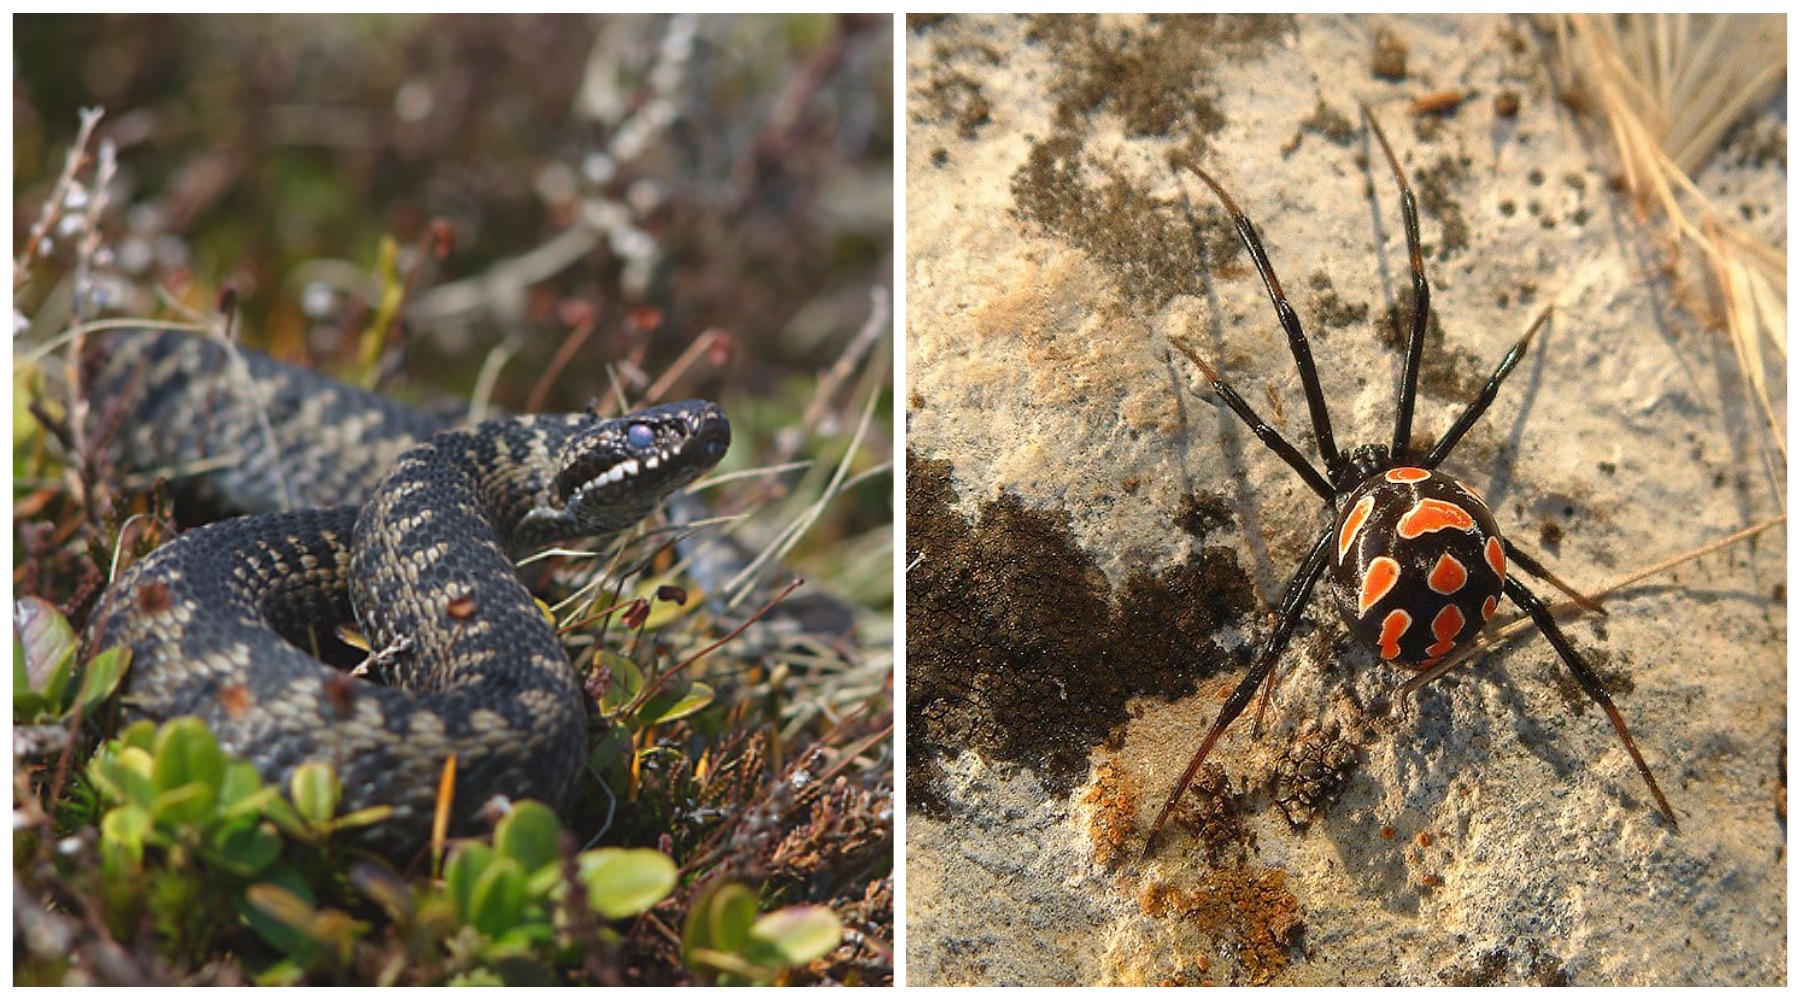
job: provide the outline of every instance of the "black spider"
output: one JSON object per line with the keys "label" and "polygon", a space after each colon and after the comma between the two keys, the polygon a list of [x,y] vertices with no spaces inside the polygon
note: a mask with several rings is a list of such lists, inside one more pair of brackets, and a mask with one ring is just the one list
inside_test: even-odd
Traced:
{"label": "black spider", "polygon": [[1305,334],[1251,222],[1215,179],[1180,153],[1171,162],[1196,174],[1224,204],[1263,281],[1296,361],[1324,470],[1322,474],[1274,428],[1261,419],[1221,375],[1184,343],[1175,344],[1203,373],[1213,389],[1262,442],[1289,464],[1333,511],[1334,524],[1322,534],[1284,590],[1276,624],[1250,671],[1229,697],[1152,826],[1144,851],[1149,854],[1164,823],[1223,732],[1246,708],[1260,685],[1271,679],[1277,661],[1301,619],[1313,587],[1329,565],[1338,605],[1352,632],[1386,659],[1423,671],[1476,639],[1504,594],[1532,619],[1587,695],[1605,711],[1670,826],[1678,829],[1676,818],[1601,681],[1568,641],[1543,602],[1507,570],[1509,561],[1593,607],[1501,534],[1479,493],[1436,469],[1488,407],[1550,313],[1545,309],[1450,428],[1422,458],[1409,448],[1423,342],[1430,314],[1430,291],[1422,260],[1416,202],[1397,160],[1373,115],[1364,106],[1363,115],[1381,147],[1399,189],[1413,290],[1409,330],[1392,441],[1339,451]]}

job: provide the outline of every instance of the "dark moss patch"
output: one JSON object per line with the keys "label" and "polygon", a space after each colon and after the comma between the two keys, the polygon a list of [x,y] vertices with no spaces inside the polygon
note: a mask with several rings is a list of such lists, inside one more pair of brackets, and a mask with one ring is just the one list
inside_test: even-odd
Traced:
{"label": "dark moss patch", "polygon": [[1255,603],[1251,585],[1229,549],[1210,548],[1165,574],[1137,573],[1115,594],[1093,561],[1075,547],[1065,515],[1028,509],[1010,494],[983,505],[973,524],[956,511],[949,464],[908,455],[907,626],[908,803],[929,814],[945,815],[949,809],[937,789],[942,760],[971,749],[990,760],[1032,769],[1056,794],[1069,794],[1088,775],[1090,753],[1128,719],[1126,700],[1141,693],[1170,698],[1191,694],[1201,679],[1246,665],[1209,640],[1221,626],[1249,614]]}
{"label": "dark moss patch", "polygon": [[1494,986],[1504,984],[1507,965],[1506,953],[1500,949],[1493,949],[1479,955],[1469,964],[1439,971],[1439,976],[1447,985],[1459,987]]}
{"label": "dark moss patch", "polygon": [[916,93],[911,117],[914,121],[931,122],[953,122],[959,137],[969,139],[977,137],[981,127],[991,123],[991,106],[976,78],[957,70],[949,69],[934,72]]}
{"label": "dark moss patch", "polygon": [[1198,215],[1190,219],[1182,202],[1149,196],[1115,164],[1093,161],[1076,135],[1062,134],[1035,144],[1011,182],[1016,215],[1091,256],[1113,275],[1118,291],[1140,308],[1151,311],[1175,295],[1194,295],[1202,292],[1203,261],[1216,268],[1234,263],[1241,251],[1227,216],[1210,205],[1199,206]]}
{"label": "dark moss patch", "polygon": [[1354,142],[1358,134],[1356,122],[1352,118],[1328,104],[1321,97],[1312,114],[1300,123],[1301,129],[1307,132],[1319,135],[1336,145],[1347,148]]}
{"label": "dark moss patch", "polygon": [[1210,77],[1219,60],[1256,58],[1274,41],[1291,30],[1292,18],[1272,16],[1185,15],[1154,17],[1138,28],[1113,27],[1092,15],[1068,16],[1048,15],[1033,19],[1028,37],[1047,46],[1060,71],[1051,83],[1059,129],[1078,130],[1094,112],[1106,111],[1119,115],[1128,136],[1161,136],[1216,132],[1224,122],[1217,106],[1218,92]]}
{"label": "dark moss patch", "polygon": [[1220,494],[1202,493],[1184,498],[1174,520],[1179,527],[1197,539],[1204,539],[1217,529],[1231,525],[1233,518],[1232,507]]}
{"label": "dark moss patch", "polygon": [[1161,199],[1146,195],[1147,178],[1129,176],[1103,153],[1096,154],[1088,144],[1090,121],[1097,115],[1117,115],[1127,136],[1177,137],[1181,148],[1170,152],[1205,163],[1208,139],[1225,125],[1212,75],[1220,61],[1254,59],[1293,28],[1291,18],[1266,16],[1231,17],[1214,15],[1153,17],[1137,28],[1118,27],[1091,15],[1038,17],[1031,21],[1028,39],[1047,48],[1056,72],[1047,85],[1055,101],[1053,132],[1038,141],[1012,179],[1015,214],[1109,266],[1120,291],[1139,309],[1157,309],[1174,294],[1198,294],[1202,259],[1211,267],[1231,266],[1238,252],[1231,226],[1217,209],[1179,196]]}
{"label": "dark moss patch", "polygon": [[1309,279],[1308,286],[1314,293],[1310,299],[1307,315],[1315,319],[1320,328],[1312,332],[1319,333],[1329,329],[1339,329],[1355,325],[1360,326],[1367,321],[1369,310],[1368,303],[1353,303],[1338,294],[1329,277],[1320,271]]}
{"label": "dark moss patch", "polygon": [[1439,261],[1448,260],[1468,248],[1471,229],[1462,211],[1461,203],[1453,194],[1468,177],[1469,165],[1468,159],[1444,155],[1431,167],[1416,171],[1414,182],[1421,208],[1439,221],[1440,239],[1434,257]]}
{"label": "dark moss patch", "polygon": [[1505,947],[1486,950],[1467,963],[1440,970],[1437,977],[1446,985],[1463,987],[1507,985],[1569,986],[1572,982],[1560,958],[1546,952],[1538,941],[1526,941],[1522,949]]}

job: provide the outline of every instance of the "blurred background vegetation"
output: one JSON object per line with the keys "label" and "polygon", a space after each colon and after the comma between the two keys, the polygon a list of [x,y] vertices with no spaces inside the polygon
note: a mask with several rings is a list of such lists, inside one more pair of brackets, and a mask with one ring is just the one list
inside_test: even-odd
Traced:
{"label": "blurred background vegetation", "polygon": [[[383,386],[396,395],[467,400],[491,348],[513,352],[491,393],[497,406],[520,409],[575,326],[593,326],[540,409],[581,407],[616,390],[638,393],[706,330],[725,335],[677,388],[724,403],[744,441],[772,435],[802,418],[822,373],[843,357],[872,315],[871,291],[892,288],[892,20],[884,16],[79,15],[15,17],[14,245],[19,255],[61,172],[84,107],[105,109],[94,140],[117,149],[97,253],[86,275],[76,265],[82,192],[23,274],[15,270],[15,325],[38,342],[69,326],[72,316],[215,317],[221,289],[235,294],[238,335],[278,356],[326,367],[349,367],[358,338],[396,282],[417,280],[403,312],[406,349]],[[835,545],[892,521],[888,479],[876,477],[842,500],[810,534],[813,544]],[[892,402],[885,399],[861,448],[860,471],[890,461]],[[419,252],[435,222],[447,224],[454,248],[441,262]],[[383,239],[396,241],[398,277],[383,278]],[[741,446],[730,461],[741,467],[759,454]]]}
{"label": "blurred background vegetation", "polygon": [[[869,287],[888,284],[891,272],[892,98],[888,18],[815,16],[674,19],[656,16],[200,16],[83,14],[15,18],[14,161],[15,247],[60,170],[83,106],[107,109],[99,136],[117,144],[120,168],[114,193],[121,279],[184,286],[234,285],[248,323],[275,345],[319,321],[300,293],[320,260],[370,266],[383,235],[411,244],[435,218],[451,224],[457,247],[432,280],[440,285],[478,274],[585,223],[607,238],[514,301],[487,301],[456,311],[440,300],[416,323],[455,321],[477,330],[530,325],[554,331],[556,301],[575,296],[601,309],[599,330],[622,338],[628,309],[654,304],[675,338],[722,326],[744,347],[735,375],[765,389],[781,369],[817,367],[864,321]],[[40,304],[56,286],[37,282]],[[655,263],[625,274],[646,253]]]}

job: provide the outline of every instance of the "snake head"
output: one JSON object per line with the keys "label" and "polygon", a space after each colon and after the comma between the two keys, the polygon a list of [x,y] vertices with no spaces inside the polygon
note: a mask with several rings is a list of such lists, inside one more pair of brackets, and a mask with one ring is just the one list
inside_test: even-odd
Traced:
{"label": "snake head", "polygon": [[721,461],[730,444],[730,425],[722,409],[709,401],[689,401],[659,405],[598,423],[566,445],[552,488],[554,499],[586,534],[605,534],[622,530],[642,519],[670,494],[694,481]]}

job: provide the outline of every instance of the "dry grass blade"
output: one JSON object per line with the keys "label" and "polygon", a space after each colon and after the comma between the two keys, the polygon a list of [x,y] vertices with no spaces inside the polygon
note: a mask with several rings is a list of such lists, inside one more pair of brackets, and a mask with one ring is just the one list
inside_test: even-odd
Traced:
{"label": "dry grass blade", "polygon": [[[870,350],[881,331],[890,328],[885,291],[873,294],[871,315],[859,334],[845,348],[838,364],[821,379],[821,385],[808,409],[801,432],[809,432],[823,417],[820,402],[841,385],[858,363],[864,373],[852,396],[861,398],[861,415],[837,463],[828,467],[821,463],[809,466],[805,478],[790,494],[790,505],[799,504],[799,509],[781,518],[784,529],[722,588],[730,606],[738,606],[748,598],[763,567],[786,557],[836,498],[872,475],[885,474],[892,466],[887,460],[852,476],[851,469],[874,422],[877,406],[884,394],[892,351]],[[778,447],[778,453],[787,457],[797,449],[797,439]]]}
{"label": "dry grass blade", "polygon": [[[1711,285],[1681,298],[1704,321],[1724,328],[1731,335],[1746,387],[1765,415],[1782,468],[1787,461],[1784,426],[1769,396],[1769,370],[1784,371],[1786,352],[1786,251],[1736,225],[1690,178],[1712,159],[1725,135],[1750,111],[1774,97],[1786,75],[1785,17],[1781,15],[1717,14],[1644,14],[1640,15],[1571,15],[1558,24],[1566,66],[1611,133],[1626,183],[1643,214],[1659,211],[1668,223],[1669,268],[1679,281],[1693,254]],[[1765,339],[1777,357],[1764,358]]]}

